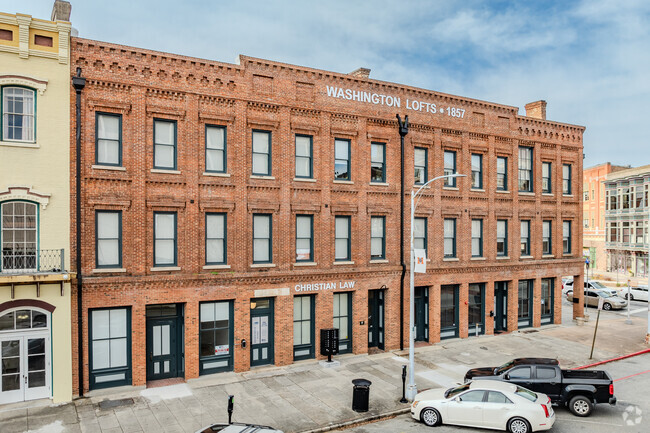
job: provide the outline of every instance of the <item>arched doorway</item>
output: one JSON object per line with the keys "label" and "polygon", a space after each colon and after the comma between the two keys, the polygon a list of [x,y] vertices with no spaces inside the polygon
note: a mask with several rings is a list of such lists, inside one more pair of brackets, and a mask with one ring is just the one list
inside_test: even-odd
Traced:
{"label": "arched doorway", "polygon": [[50,338],[51,316],[50,312],[38,308],[18,307],[0,312],[0,364],[2,368],[0,372],[0,404],[51,397],[51,349]]}

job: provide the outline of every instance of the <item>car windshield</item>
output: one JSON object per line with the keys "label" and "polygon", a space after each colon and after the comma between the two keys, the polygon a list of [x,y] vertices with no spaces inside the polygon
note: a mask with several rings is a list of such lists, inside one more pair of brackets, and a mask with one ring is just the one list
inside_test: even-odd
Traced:
{"label": "car windshield", "polygon": [[601,297],[606,298],[613,297],[613,296],[610,292],[604,291],[598,291],[597,294]]}
{"label": "car windshield", "polygon": [[460,393],[465,391],[469,389],[470,385],[469,383],[465,384],[458,387],[448,389],[445,393],[445,397],[448,398],[452,398]]}
{"label": "car windshield", "polygon": [[515,394],[525,398],[532,402],[536,401],[538,397],[537,394],[525,388],[517,386],[515,393]]}
{"label": "car windshield", "polygon": [[599,282],[592,282],[593,287],[599,289],[607,289],[607,286],[606,286]]}
{"label": "car windshield", "polygon": [[514,365],[514,360],[511,360],[500,366],[496,368],[498,374],[508,369]]}

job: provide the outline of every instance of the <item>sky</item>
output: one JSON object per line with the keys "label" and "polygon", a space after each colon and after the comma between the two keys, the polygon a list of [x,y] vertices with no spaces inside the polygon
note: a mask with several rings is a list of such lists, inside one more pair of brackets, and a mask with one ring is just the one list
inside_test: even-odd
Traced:
{"label": "sky", "polygon": [[[238,54],[343,73],[362,67],[371,68],[371,78],[518,107],[523,115],[525,103],[542,99],[547,101],[547,119],[586,126],[584,138],[585,167],[607,162],[636,166],[650,164],[649,134],[644,131],[650,119],[650,0],[522,1],[451,1],[436,0],[312,1],[268,0],[264,1],[178,0],[72,0],[71,21],[81,37],[236,64]],[[38,18],[50,19],[53,0],[0,0],[0,12],[25,13]]]}

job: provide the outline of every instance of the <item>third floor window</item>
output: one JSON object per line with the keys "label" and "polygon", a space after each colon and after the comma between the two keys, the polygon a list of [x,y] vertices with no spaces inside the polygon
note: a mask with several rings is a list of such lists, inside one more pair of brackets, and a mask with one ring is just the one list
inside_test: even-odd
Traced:
{"label": "third floor window", "polygon": [[272,171],[271,162],[272,149],[271,136],[271,131],[266,131],[254,130],[252,133],[252,174],[262,176],[271,176]]}
{"label": "third floor window", "polygon": [[471,157],[472,182],[471,188],[477,189],[481,189],[483,187],[482,170],[482,155],[478,154],[472,154]]}
{"label": "third floor window", "polygon": [[205,125],[205,172],[211,172],[224,173],[227,171],[226,158],[227,153],[226,144],[226,128],[222,126],[217,126]]}
{"label": "third floor window", "polygon": [[35,94],[34,90],[18,87],[7,87],[2,87],[2,140],[8,140],[32,142],[36,140],[35,127]]}
{"label": "third floor window", "polygon": [[350,160],[351,158],[350,140],[335,139],[335,156],[334,179],[337,180],[351,180]]}
{"label": "third floor window", "polygon": [[507,157],[497,157],[497,175],[496,184],[497,190],[503,191],[507,191],[508,187],[507,176]]}
{"label": "third floor window", "polygon": [[563,194],[565,194],[569,195],[572,193],[571,188],[571,165],[569,164],[563,164],[562,177],[562,190]]}
{"label": "third floor window", "polygon": [[371,182],[383,183],[386,182],[385,145],[386,144],[381,143],[371,143]]}
{"label": "third floor window", "polygon": [[414,174],[415,184],[425,184],[428,180],[428,175],[427,148],[422,148],[416,147],[414,150]]}
{"label": "third floor window", "polygon": [[542,162],[542,193],[551,193],[552,184],[551,167],[551,162]]}
{"label": "third floor window", "polygon": [[171,121],[156,119],[154,121],[154,168],[156,169],[177,170],[177,137],[176,128],[177,126],[175,121]]}
{"label": "third floor window", "polygon": [[[445,176],[449,175],[456,174],[456,151],[444,151],[444,174]],[[451,187],[456,187],[456,178],[444,178],[444,186]]]}
{"label": "third floor window", "polygon": [[96,164],[101,165],[122,166],[121,119],[121,115],[117,114],[101,113],[96,113],[96,146],[95,150],[96,154]]}
{"label": "third floor window", "polygon": [[533,177],[533,155],[533,149],[528,147],[519,147],[519,168],[518,173],[519,187],[519,191],[526,192],[533,192],[533,183],[532,185]]}
{"label": "third floor window", "polygon": [[313,140],[312,136],[306,135],[295,135],[295,174],[296,178],[313,178]]}

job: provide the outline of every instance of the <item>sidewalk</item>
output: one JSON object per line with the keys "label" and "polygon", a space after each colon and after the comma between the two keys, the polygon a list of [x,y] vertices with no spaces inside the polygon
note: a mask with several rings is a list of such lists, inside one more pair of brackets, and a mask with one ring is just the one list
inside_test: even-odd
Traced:
{"label": "sidewalk", "polygon": [[[100,432],[104,433],[133,432],[193,432],[209,423],[227,421],[227,395],[235,395],[234,421],[265,424],[290,432],[303,432],[408,408],[408,404],[401,404],[401,366],[407,363],[408,351],[370,355],[348,355],[336,357],[341,366],[328,368],[322,367],[318,361],[305,361],[284,367],[266,367],[243,373],[224,373],[193,380],[183,384],[143,390],[130,387],[56,407],[0,407],[0,430],[4,433],[29,431],[35,433]],[[416,382],[419,390],[433,387],[450,386],[460,381],[469,367],[498,365],[514,357],[531,356],[557,357],[563,367],[570,368],[645,349],[646,321],[638,318],[629,326],[622,317],[600,322],[593,360],[588,360],[595,320],[591,320],[584,326],[578,327],[571,323],[524,330],[500,336],[485,336],[450,340],[416,349]],[[370,388],[370,412],[357,414],[351,410],[352,387],[351,379],[364,378],[373,382]]]}

